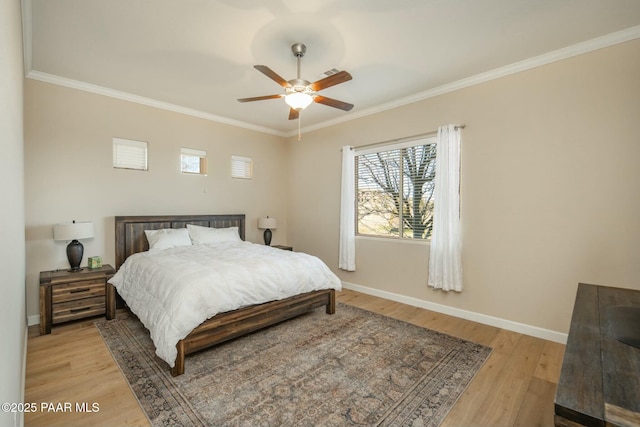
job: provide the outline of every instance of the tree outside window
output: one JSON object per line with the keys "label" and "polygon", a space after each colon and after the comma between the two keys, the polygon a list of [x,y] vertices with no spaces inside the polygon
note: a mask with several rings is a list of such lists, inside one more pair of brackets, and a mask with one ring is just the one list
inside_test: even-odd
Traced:
{"label": "tree outside window", "polygon": [[181,172],[185,174],[206,175],[207,173],[206,151],[186,148],[181,148]]}
{"label": "tree outside window", "polygon": [[398,148],[383,147],[378,151],[369,151],[356,156],[356,204],[357,234],[412,239],[430,239],[433,225],[434,188],[436,149],[435,138],[411,142],[418,145],[403,144]]}

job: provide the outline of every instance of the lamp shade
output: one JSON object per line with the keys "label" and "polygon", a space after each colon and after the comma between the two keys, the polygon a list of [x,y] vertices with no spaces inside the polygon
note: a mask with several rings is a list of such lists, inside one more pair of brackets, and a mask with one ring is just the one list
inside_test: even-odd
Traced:
{"label": "lamp shade", "polygon": [[261,229],[276,229],[277,227],[277,222],[275,218],[267,217],[263,218],[259,218],[258,221],[258,228]]}
{"label": "lamp shade", "polygon": [[93,222],[74,222],[70,223],[63,223],[54,225],[53,232],[54,236],[54,240],[58,240],[67,241],[90,238],[94,237],[94,226]]}
{"label": "lamp shade", "polygon": [[91,238],[94,236],[94,227],[93,222],[77,222],[73,221],[72,223],[55,224],[53,228],[54,240],[72,241],[68,245],[66,250],[69,263],[71,267],[71,272],[76,272],[81,271],[80,265],[83,257],[84,249],[83,245],[77,240]]}
{"label": "lamp shade", "polygon": [[285,102],[292,108],[298,111],[304,109],[312,103],[313,98],[310,94],[302,92],[293,92],[285,95]]}

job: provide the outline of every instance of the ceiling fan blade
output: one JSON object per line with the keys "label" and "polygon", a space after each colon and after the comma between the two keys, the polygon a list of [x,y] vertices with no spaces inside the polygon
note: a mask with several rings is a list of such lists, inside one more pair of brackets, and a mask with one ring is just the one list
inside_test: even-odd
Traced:
{"label": "ceiling fan blade", "polygon": [[319,95],[314,96],[314,102],[340,109],[346,111],[350,111],[355,105],[348,103]]}
{"label": "ceiling fan blade", "polygon": [[279,94],[275,95],[271,95],[255,97],[245,98],[238,99],[239,102],[247,102],[258,101],[262,100],[275,99],[283,97],[285,95]]}
{"label": "ceiling fan blade", "polygon": [[291,108],[290,109],[289,116],[289,120],[294,120],[299,118],[299,111],[295,109]]}
{"label": "ceiling fan blade", "polygon": [[337,73],[312,83],[308,86],[314,91],[319,91],[326,88],[348,81],[352,79],[352,77],[347,71],[341,71]]}
{"label": "ceiling fan blade", "polygon": [[261,72],[268,77],[273,80],[280,85],[285,88],[291,87],[291,85],[283,78],[275,72],[268,67],[264,65],[255,65],[254,68]]}

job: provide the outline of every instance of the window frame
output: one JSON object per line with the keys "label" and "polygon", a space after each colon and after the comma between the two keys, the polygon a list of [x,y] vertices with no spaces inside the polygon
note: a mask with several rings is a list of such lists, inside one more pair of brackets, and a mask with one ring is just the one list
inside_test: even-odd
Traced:
{"label": "window frame", "polygon": [[[180,157],[180,170],[182,174],[196,176],[207,176],[207,153],[205,150],[186,148],[181,148]],[[198,171],[194,172],[189,170],[185,170],[184,165],[185,165],[184,160],[185,156],[199,159],[198,166]]]}
{"label": "window frame", "polygon": [[[253,177],[253,162],[252,158],[244,156],[232,155],[231,158],[231,177],[234,179],[240,179],[251,180]],[[242,174],[238,173],[238,169],[242,169]]]}
{"label": "window frame", "polygon": [[[425,135],[401,139],[393,141],[375,144],[360,148],[355,147],[354,158],[354,167],[355,171],[354,175],[355,195],[354,205],[355,217],[355,237],[374,240],[379,239],[387,239],[402,242],[422,244],[428,244],[431,240],[431,231],[427,238],[419,238],[404,235],[406,231],[404,225],[402,208],[397,213],[397,219],[399,226],[396,234],[374,234],[361,231],[359,212],[360,203],[359,196],[359,156],[381,153],[385,153],[400,150],[399,158],[398,179],[398,192],[401,196],[400,206],[405,199],[404,188],[404,180],[399,177],[405,177],[404,171],[405,163],[403,159],[402,150],[415,147],[432,145],[435,151],[433,156],[429,157],[431,163],[432,161],[433,174],[430,180],[431,186],[435,185],[435,165],[437,154],[437,136],[433,134]],[[431,190],[433,204],[435,202],[433,190]]]}
{"label": "window frame", "polygon": [[[148,142],[115,137],[112,140],[113,168],[118,169],[129,170],[148,171]],[[129,153],[123,152],[121,150],[129,151]],[[134,152],[138,150],[138,154]]]}

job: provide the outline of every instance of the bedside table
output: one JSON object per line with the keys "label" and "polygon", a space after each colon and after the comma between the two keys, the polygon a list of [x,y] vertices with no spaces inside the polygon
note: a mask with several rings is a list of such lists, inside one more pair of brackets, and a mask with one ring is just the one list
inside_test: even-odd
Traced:
{"label": "bedside table", "polygon": [[66,270],[57,270],[40,272],[40,335],[50,334],[52,325],[70,321],[104,314],[108,320],[115,318],[115,288],[106,282],[115,274],[115,268],[107,264],[95,269],[84,268],[78,272],[70,272]]}
{"label": "bedside table", "polygon": [[284,250],[293,251],[293,250],[292,246],[280,245],[274,245],[271,247]]}

